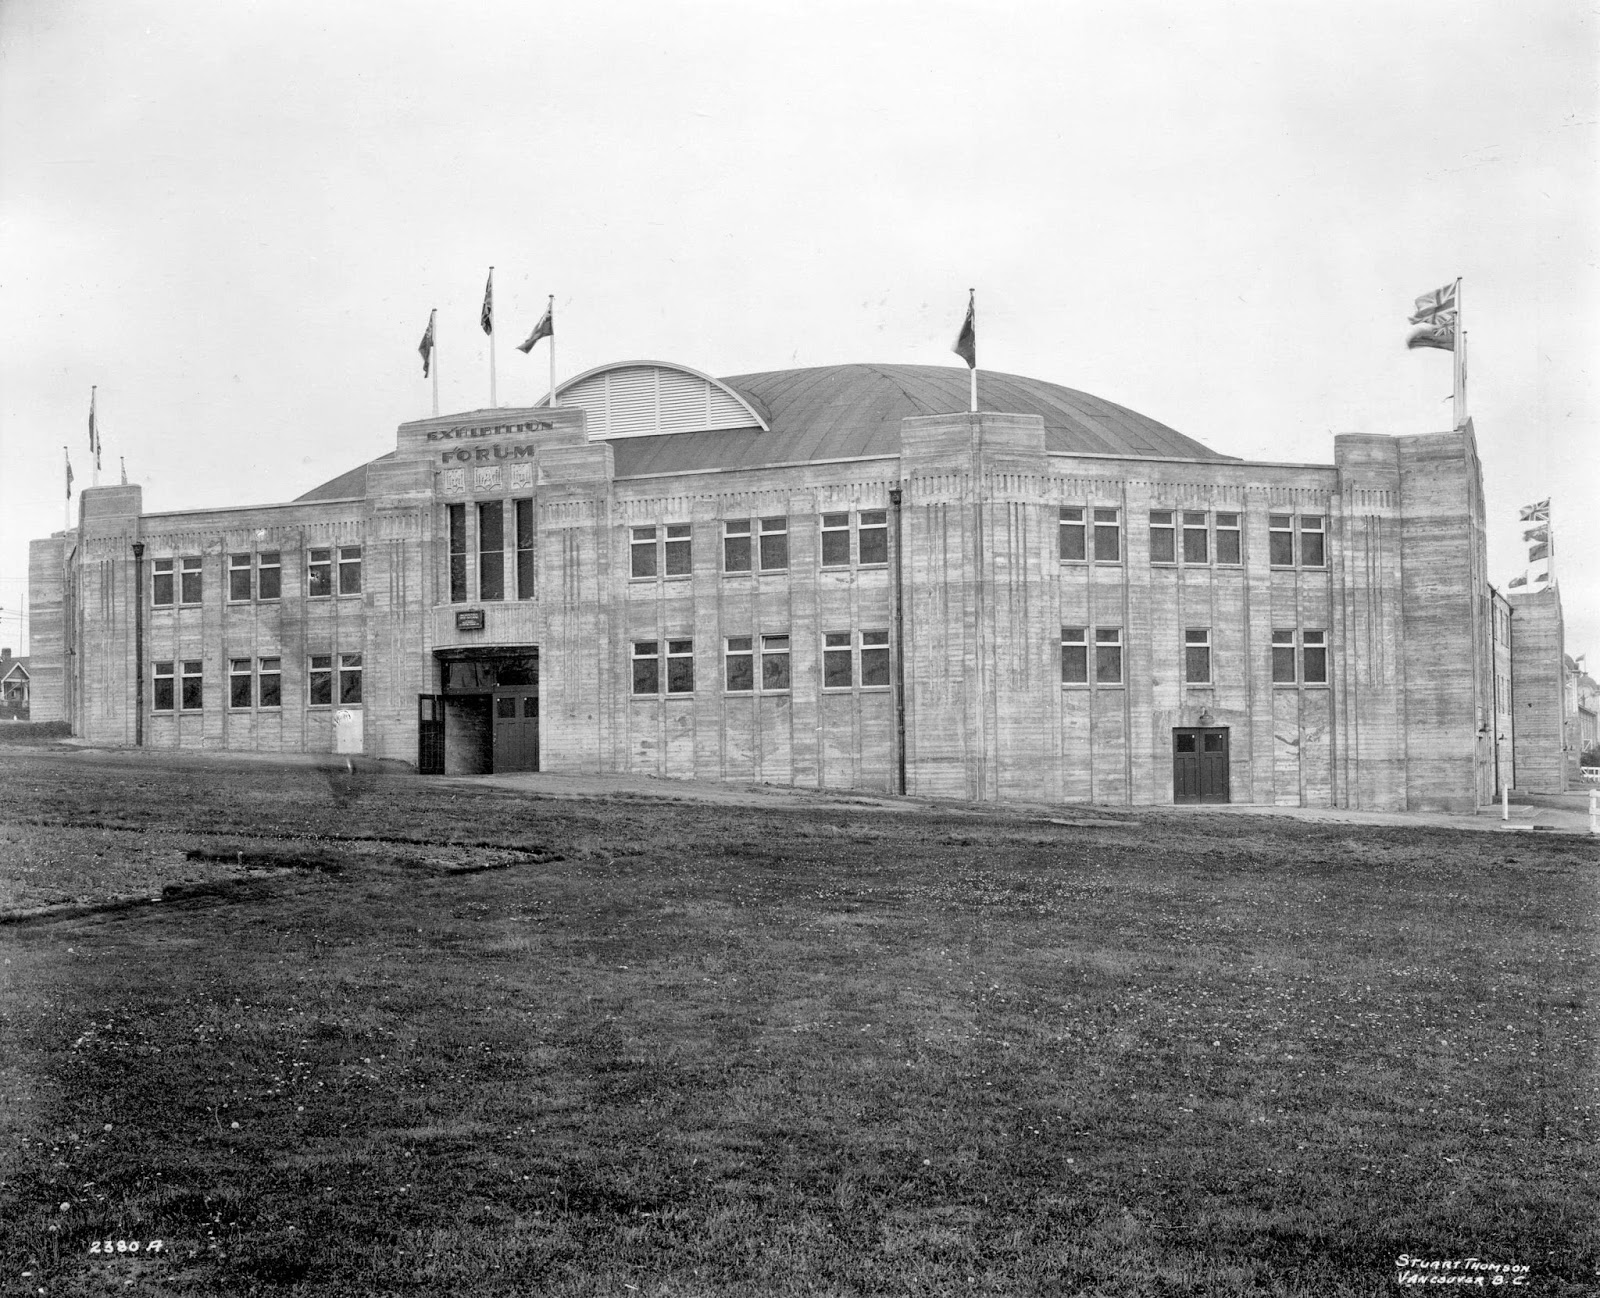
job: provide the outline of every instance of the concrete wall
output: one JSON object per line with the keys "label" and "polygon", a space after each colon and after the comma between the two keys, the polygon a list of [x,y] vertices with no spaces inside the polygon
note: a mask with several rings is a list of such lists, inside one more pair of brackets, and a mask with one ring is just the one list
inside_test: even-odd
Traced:
{"label": "concrete wall", "polygon": [[1565,676],[1564,622],[1558,590],[1547,589],[1526,594],[1513,592],[1508,597],[1514,611],[1512,623],[1512,671],[1516,736],[1516,790],[1525,793],[1556,793],[1569,788],[1568,736]]}

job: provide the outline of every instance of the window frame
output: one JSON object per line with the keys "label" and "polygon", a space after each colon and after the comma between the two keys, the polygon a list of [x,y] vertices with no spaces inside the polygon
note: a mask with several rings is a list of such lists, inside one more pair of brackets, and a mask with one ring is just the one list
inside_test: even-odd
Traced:
{"label": "window frame", "polygon": [[[722,572],[727,575],[750,575],[754,570],[755,548],[753,544],[754,531],[751,519],[728,519],[722,521],[723,544],[722,549]],[[742,550],[742,562],[735,562],[735,555]]]}
{"label": "window frame", "polygon": [[[203,556],[181,556],[178,564],[179,590],[179,606],[196,606],[203,603]],[[193,580],[193,593],[191,596],[191,576]]]}
{"label": "window frame", "polygon": [[151,599],[152,607],[173,607],[177,604],[176,557],[165,557],[152,559],[151,585]]}
{"label": "window frame", "polygon": [[630,565],[629,580],[634,581],[656,581],[660,576],[658,530],[655,525],[639,525],[631,527],[630,548]]}
{"label": "window frame", "polygon": [[313,599],[332,598],[334,594],[333,549],[332,545],[325,547],[308,547],[306,566],[306,596]]}
{"label": "window frame", "polygon": [[[889,531],[887,510],[857,510],[855,517],[856,530],[855,545],[856,566],[862,568],[876,568],[887,567],[889,560]],[[867,558],[867,538],[870,534],[874,548],[881,544],[883,558]]]}
{"label": "window frame", "polygon": [[630,642],[631,681],[630,686],[630,696],[653,698],[661,694],[661,642],[657,640]]}
{"label": "window frame", "polygon": [[[1326,514],[1300,514],[1297,519],[1297,535],[1299,566],[1304,568],[1327,569]],[[1318,559],[1313,560],[1306,558],[1309,538],[1315,538]],[[1314,520],[1315,526],[1307,526]]]}
{"label": "window frame", "polygon": [[[758,545],[759,571],[764,572],[785,572],[790,568],[788,515],[763,518],[759,520]],[[769,563],[769,540],[773,557],[782,561]]]}
{"label": "window frame", "polygon": [[505,598],[505,515],[503,499],[487,499],[476,502],[476,519],[478,539],[478,600],[483,603],[503,602]]}
{"label": "window frame", "polygon": [[466,502],[450,502],[446,504],[447,564],[447,585],[450,603],[465,603],[469,601],[469,579]]}
{"label": "window frame", "polygon": [[1275,686],[1293,686],[1298,683],[1297,636],[1294,628],[1274,628],[1271,632],[1271,683]]}
{"label": "window frame", "polygon": [[[1237,567],[1243,564],[1243,539],[1242,516],[1238,511],[1213,512],[1212,521],[1214,534],[1213,555],[1213,565],[1223,567]],[[1228,559],[1223,557],[1224,536],[1231,536],[1234,558]],[[1231,519],[1232,523],[1224,524],[1223,519]]]}
{"label": "window frame", "polygon": [[1214,684],[1213,676],[1211,628],[1191,628],[1184,629],[1183,652],[1183,678],[1185,686],[1209,686]]}
{"label": "window frame", "polygon": [[[1060,632],[1060,679],[1063,686],[1081,687],[1088,688],[1093,684],[1090,673],[1089,642],[1090,627],[1061,627]],[[1073,666],[1069,675],[1069,652],[1072,656]]]}
{"label": "window frame", "polygon": [[[791,638],[788,633],[765,633],[760,635],[760,668],[759,687],[762,694],[791,692],[792,687],[792,649]],[[781,674],[781,684],[768,684],[769,664],[772,675]]]}
{"label": "window frame", "polygon": [[[363,688],[364,660],[361,651],[338,653],[338,707],[361,706],[363,702]],[[353,680],[353,698],[351,686]]]}
{"label": "window frame", "polygon": [[1153,566],[1177,566],[1178,556],[1176,510],[1151,510],[1149,526],[1150,538],[1150,561]]}
{"label": "window frame", "polygon": [[[1122,524],[1120,507],[1091,506],[1090,516],[1092,528],[1093,562],[1099,564],[1122,566],[1124,561],[1124,548],[1122,544]],[[1109,536],[1109,547],[1116,552],[1108,556],[1102,553],[1104,543]]]}
{"label": "window frame", "polygon": [[[252,603],[256,586],[253,561],[254,557],[251,553],[230,553],[228,561],[227,603]],[[244,591],[242,595],[237,593],[240,582],[241,577]]]}
{"label": "window frame", "polygon": [[[180,688],[178,697],[179,711],[189,712],[204,710],[204,681],[203,660],[180,660]],[[195,701],[191,703],[191,682]]]}
{"label": "window frame", "polygon": [[[1125,685],[1125,668],[1121,627],[1103,627],[1095,626],[1094,631],[1095,665],[1095,687],[1120,688]],[[1115,661],[1115,676],[1107,675],[1106,666],[1107,661]]]}
{"label": "window frame", "polygon": [[152,712],[176,712],[177,690],[176,660],[171,661],[155,661],[152,665]]}
{"label": "window frame", "polygon": [[[337,547],[337,593],[340,597],[351,596],[358,596],[362,593],[363,575],[363,547],[359,545]],[[347,586],[352,568],[354,573],[353,588]]]}
{"label": "window frame", "polygon": [[[307,708],[333,708],[333,698],[335,667],[335,656],[331,654],[307,654],[306,692]],[[327,698],[318,700],[318,692],[325,692]]]}
{"label": "window frame", "polygon": [[670,639],[666,641],[665,670],[665,693],[668,698],[694,695],[694,655],[692,638]]}
{"label": "window frame", "polygon": [[[1269,568],[1282,569],[1295,567],[1296,552],[1295,541],[1294,514],[1268,514],[1269,550]],[[1288,555],[1287,559],[1279,558],[1278,551],[1281,537],[1287,539]]]}
{"label": "window frame", "polygon": [[512,499],[515,554],[515,570],[516,598],[520,601],[534,598],[535,588],[535,528],[533,506],[535,501],[530,497]]}
{"label": "window frame", "polygon": [[[228,677],[229,688],[228,699],[228,707],[230,711],[252,710],[255,705],[254,672],[254,660],[250,658],[235,659],[230,657]],[[244,702],[239,702],[240,682],[243,683]]]}
{"label": "window frame", "polygon": [[[1060,506],[1058,517],[1058,563],[1088,563],[1088,527],[1086,506]],[[1069,549],[1077,549],[1078,554],[1069,554]]]}
{"label": "window frame", "polygon": [[[854,644],[854,633],[850,631],[823,632],[822,669],[822,690],[846,692],[853,690],[856,682]],[[842,668],[844,677],[842,681],[834,679]]]}
{"label": "window frame", "polygon": [[[256,710],[282,710],[282,683],[281,656],[267,656],[256,659]],[[268,681],[272,682],[271,690],[273,698],[272,702],[267,701]]]}
{"label": "window frame", "polygon": [[[826,569],[849,569],[854,565],[855,547],[853,543],[850,511],[831,511],[821,514],[820,531],[820,566]],[[830,543],[836,544],[843,538],[844,558],[829,558]],[[844,520],[832,523],[828,520]]]}
{"label": "window frame", "polygon": [[[1181,511],[1181,553],[1184,566],[1210,566],[1212,553],[1210,519],[1209,511]],[[1198,538],[1198,558],[1192,553],[1193,541]],[[1199,518],[1198,524],[1192,520]]]}
{"label": "window frame", "polygon": [[[1301,683],[1310,686],[1328,686],[1330,673],[1329,651],[1326,629],[1301,629],[1300,636],[1300,657]],[[1310,666],[1310,657],[1313,653],[1319,656],[1320,662],[1320,675],[1312,676]]]}
{"label": "window frame", "polygon": [[[282,564],[280,551],[267,551],[256,554],[256,602],[275,602],[281,599]],[[272,592],[267,594],[267,586],[270,573]]]}
{"label": "window frame", "polygon": [[[756,693],[754,636],[728,636],[724,638],[723,649],[724,668],[723,675],[724,693],[741,695]],[[743,674],[749,683],[742,686],[734,685],[735,662],[743,662]]]}

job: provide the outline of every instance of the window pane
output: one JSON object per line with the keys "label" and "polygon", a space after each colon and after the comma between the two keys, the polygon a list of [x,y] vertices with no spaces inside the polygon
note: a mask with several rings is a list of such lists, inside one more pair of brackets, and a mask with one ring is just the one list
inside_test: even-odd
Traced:
{"label": "window pane", "polygon": [[251,704],[251,675],[246,674],[230,674],[230,708],[249,708]]}
{"label": "window pane", "polygon": [[340,551],[339,572],[340,594],[356,594],[361,592],[361,547],[342,547]]}
{"label": "window pane", "polygon": [[1303,650],[1304,681],[1308,683],[1326,683],[1328,678],[1327,673],[1327,648],[1308,645]]}
{"label": "window pane", "polygon": [[1187,683],[1206,683],[1210,681],[1210,650],[1208,646],[1191,644],[1185,647],[1185,678]]}
{"label": "window pane", "polygon": [[230,558],[229,581],[229,599],[235,601],[248,601],[251,597],[251,555],[235,555]]}
{"label": "window pane", "polygon": [[852,654],[849,648],[824,650],[824,687],[829,688],[849,688],[853,682]]}
{"label": "window pane", "polygon": [[1179,753],[1197,753],[1197,736],[1192,733],[1183,733],[1175,736],[1175,751]]}
{"label": "window pane", "polygon": [[331,595],[332,586],[331,549],[317,549],[309,551],[308,564],[308,596],[318,597]]}
{"label": "window pane", "polygon": [[1295,680],[1295,651],[1292,645],[1274,645],[1272,649],[1272,679],[1274,683],[1294,684]]}
{"label": "window pane", "polygon": [[787,690],[789,686],[789,641],[787,636],[762,636],[762,689],[767,690]]}
{"label": "window pane", "polygon": [[657,575],[657,548],[654,539],[643,542],[636,539],[631,548],[631,576],[637,578],[653,577]]}
{"label": "window pane", "polygon": [[531,499],[518,499],[513,502],[516,539],[515,576],[518,600],[531,599],[534,595],[533,504]]}
{"label": "window pane", "polygon": [[268,672],[263,659],[263,669],[259,677],[259,706],[263,708],[281,708],[281,676],[276,668],[277,660],[273,660],[274,669]]}
{"label": "window pane", "polygon": [[198,559],[184,559],[182,563],[181,580],[181,603],[197,603],[201,601],[202,595],[200,564]]}
{"label": "window pane", "polygon": [[787,533],[762,534],[760,541],[761,566],[763,570],[780,570],[788,567]]}
{"label": "window pane", "polygon": [[1293,536],[1292,532],[1275,530],[1270,533],[1270,563],[1274,566],[1293,566]]}
{"label": "window pane", "polygon": [[502,719],[515,719],[517,714],[517,700],[515,696],[496,697],[496,717]]}
{"label": "window pane", "polygon": [[1175,533],[1172,527],[1153,525],[1150,530],[1151,562],[1156,563],[1172,563],[1176,562]]}
{"label": "window pane", "polygon": [[1084,684],[1088,682],[1088,667],[1087,646],[1082,643],[1062,643],[1062,682],[1072,684]]}
{"label": "window pane", "polygon": [[340,704],[358,704],[362,702],[362,672],[359,665],[359,657],[355,667],[340,667]]}
{"label": "window pane", "polygon": [[152,604],[157,605],[171,605],[174,601],[174,578],[171,569],[170,560],[165,571],[158,568],[153,572],[152,589]]}
{"label": "window pane", "polygon": [[726,659],[726,687],[729,692],[747,692],[753,689],[753,654],[748,651],[749,641],[744,640],[744,651],[731,650]]}
{"label": "window pane", "polygon": [[1122,678],[1121,647],[1117,645],[1097,644],[1096,649],[1096,680],[1100,683],[1120,683]]}
{"label": "window pane", "polygon": [[1083,511],[1079,509],[1063,509],[1059,530],[1060,558],[1064,561],[1083,561],[1086,557],[1086,528],[1082,521]]}
{"label": "window pane", "polygon": [[665,571],[667,576],[687,576],[692,572],[691,553],[691,542],[688,536],[688,528],[684,526],[682,538],[675,536],[675,528],[668,528],[668,538],[665,544]]}
{"label": "window pane", "polygon": [[890,684],[890,656],[887,644],[880,646],[874,646],[864,643],[861,653],[862,683],[864,687],[886,686]]}
{"label": "window pane", "polygon": [[153,709],[160,711],[171,711],[174,707],[174,681],[170,675],[164,676],[159,675],[154,679],[153,698]]}
{"label": "window pane", "polygon": [[724,570],[728,572],[748,572],[751,568],[751,538],[747,535],[726,535],[724,541]]}
{"label": "window pane", "polygon": [[186,673],[182,679],[182,709],[187,710],[196,710],[202,708],[202,679],[197,675],[191,675]]}
{"label": "window pane", "polygon": [[1202,564],[1208,562],[1208,535],[1204,526],[1194,527],[1186,525],[1184,529],[1184,559],[1185,563]]}
{"label": "window pane", "polygon": [[668,659],[668,675],[667,688],[669,693],[692,693],[694,688],[693,675],[693,659],[691,655],[683,654],[675,654]]}
{"label": "window pane", "polygon": [[523,700],[522,714],[524,719],[534,718],[538,717],[538,700],[536,695],[524,695]]}
{"label": "window pane", "polygon": [[1217,733],[1212,733],[1203,735],[1203,752],[1223,752],[1225,745],[1225,736]]}
{"label": "window pane", "polygon": [[479,538],[479,578],[480,598],[486,601],[504,599],[504,528],[503,501],[489,501],[480,503],[478,510]]}
{"label": "window pane", "polygon": [[465,602],[468,598],[467,586],[466,527],[464,504],[451,504],[447,506],[448,524],[449,584],[451,602]]}
{"label": "window pane", "polygon": [[860,527],[858,537],[859,561],[864,565],[888,563],[888,535],[885,511],[864,511],[860,516]]}
{"label": "window pane", "polygon": [[822,535],[822,562],[824,566],[847,566],[850,561],[849,530],[825,530]]}
{"label": "window pane", "polygon": [[1241,561],[1240,534],[1237,530],[1224,529],[1219,526],[1216,536],[1216,561],[1220,564],[1237,564]]}
{"label": "window pane", "polygon": [[[1120,561],[1120,528],[1115,525],[1106,525],[1097,523],[1094,530],[1095,560],[1101,562]],[[1109,511],[1096,511],[1097,515]]]}
{"label": "window pane", "polygon": [[1325,560],[1324,535],[1319,531],[1308,531],[1303,529],[1301,533],[1301,560],[1303,565],[1317,567],[1324,566]]}

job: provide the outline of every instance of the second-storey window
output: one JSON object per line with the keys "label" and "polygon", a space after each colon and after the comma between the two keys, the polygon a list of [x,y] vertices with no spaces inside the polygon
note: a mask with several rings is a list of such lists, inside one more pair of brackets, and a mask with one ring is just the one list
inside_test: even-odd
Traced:
{"label": "second-storey window", "polygon": [[340,595],[359,594],[362,588],[362,551],[360,546],[348,546],[339,548],[338,573]]}
{"label": "second-storey window", "polygon": [[890,682],[890,667],[889,634],[887,630],[879,631],[866,630],[861,633],[861,680],[863,687],[888,686]]}
{"label": "second-storey window", "polygon": [[175,704],[175,663],[170,661],[156,661],[153,666],[153,689],[152,706],[154,711],[173,711]]}
{"label": "second-storey window", "polygon": [[263,601],[279,600],[281,592],[281,559],[280,552],[263,552],[258,557],[258,598]]}
{"label": "second-storey window", "polygon": [[724,523],[724,572],[751,572],[751,523],[747,520],[729,520]]}
{"label": "second-storey window", "polygon": [[518,499],[513,502],[514,512],[516,556],[515,562],[517,595],[519,601],[534,598],[534,564],[533,501],[529,499]]}
{"label": "second-storey window", "polygon": [[1192,628],[1185,631],[1184,667],[1186,683],[1205,684],[1211,681],[1210,629],[1198,629]]}
{"label": "second-storey window", "polygon": [[692,572],[691,537],[691,524],[668,524],[665,529],[664,548],[664,572],[667,577],[689,576]]}
{"label": "second-storey window", "polygon": [[252,554],[230,554],[229,561],[229,590],[228,597],[230,601],[250,601],[252,594]]}
{"label": "second-storey window", "polygon": [[1209,553],[1207,516],[1205,512],[1183,512],[1183,554],[1185,564],[1204,564],[1209,562]]}
{"label": "second-storey window", "polygon": [[840,567],[849,566],[851,562],[851,546],[850,517],[848,512],[836,513],[825,513],[822,517],[822,566],[827,567]]}
{"label": "second-storey window", "polygon": [[1319,630],[1307,630],[1302,632],[1302,679],[1307,683],[1326,683],[1328,679],[1326,632]]}
{"label": "second-storey window", "polygon": [[1301,562],[1302,566],[1317,567],[1325,566],[1325,541],[1323,517],[1318,515],[1303,515],[1300,519],[1300,534]]}
{"label": "second-storey window", "polygon": [[230,660],[229,683],[229,707],[235,709],[247,709],[252,706],[253,698],[252,660],[248,658]]}
{"label": "second-storey window", "polygon": [[642,526],[632,528],[630,576],[634,578],[649,578],[657,576],[657,529],[653,526]]}
{"label": "second-storey window", "polygon": [[667,673],[667,694],[692,694],[694,690],[693,655],[693,640],[668,640]]}
{"label": "second-storey window", "polygon": [[1084,561],[1087,555],[1085,513],[1084,508],[1072,507],[1061,507],[1059,511],[1059,558],[1063,561]]}
{"label": "second-storey window", "polygon": [[504,518],[503,501],[480,501],[478,509],[479,549],[479,598],[485,601],[496,601],[504,599]]}
{"label": "second-storey window", "polygon": [[1120,628],[1095,628],[1096,667],[1096,682],[1102,684],[1116,684],[1122,682],[1122,649]]}
{"label": "second-storey window", "polygon": [[332,551],[328,548],[309,549],[307,572],[307,592],[310,597],[323,597],[332,595]]}
{"label": "second-storey window", "polygon": [[862,511],[858,516],[858,556],[861,565],[888,564],[888,540],[887,511],[873,511]]}
{"label": "second-storey window", "polygon": [[1269,556],[1271,565],[1275,567],[1294,566],[1294,555],[1293,516],[1285,514],[1271,514],[1269,518]]}
{"label": "second-storey window", "polygon": [[760,566],[763,571],[785,569],[789,566],[787,517],[763,518],[760,522]]}
{"label": "second-storey window", "polygon": [[467,579],[468,575],[466,523],[465,505],[460,502],[447,505],[449,588],[451,602],[466,602],[468,598]]}
{"label": "second-storey window", "polygon": [[1088,684],[1087,628],[1061,628],[1061,679],[1064,684]]}
{"label": "second-storey window", "polygon": [[196,557],[183,557],[180,562],[180,602],[184,604],[200,603],[202,598],[202,558]]}
{"label": "second-storey window", "polygon": [[1241,561],[1241,550],[1239,517],[1238,513],[1219,513],[1215,515],[1216,537],[1216,563],[1221,564],[1238,565]]}
{"label": "second-storey window", "polygon": [[632,693],[636,695],[657,695],[660,689],[660,670],[659,641],[633,642],[632,665]]}
{"label": "second-storey window", "polygon": [[754,687],[753,658],[753,637],[728,637],[725,643],[725,687],[728,692],[751,692]]}
{"label": "second-storey window", "polygon": [[170,558],[152,560],[152,604],[158,606],[171,606],[174,602],[174,560]]}
{"label": "second-storey window", "polygon": [[1152,563],[1176,563],[1176,534],[1173,511],[1150,511],[1150,556]]}
{"label": "second-storey window", "polygon": [[360,704],[362,700],[362,687],[363,659],[361,653],[346,653],[340,655],[340,665],[339,676],[341,704]]}
{"label": "second-storey window", "polygon": [[1274,629],[1271,634],[1272,642],[1272,683],[1294,684],[1296,679],[1295,631],[1291,629]]}
{"label": "second-storey window", "polygon": [[761,687],[763,691],[784,691],[790,689],[790,644],[788,635],[762,635],[761,640]]}
{"label": "second-storey window", "polygon": [[1093,509],[1094,529],[1094,557],[1097,562],[1120,562],[1120,527],[1118,509]]}
{"label": "second-storey window", "polygon": [[197,660],[182,661],[181,694],[181,707],[185,710],[197,710],[203,707],[203,690],[202,663]]}
{"label": "second-storey window", "polygon": [[850,688],[853,684],[852,632],[825,632],[823,660],[823,688]]}
{"label": "second-storey window", "polygon": [[330,706],[332,701],[333,663],[332,655],[310,655],[309,660],[308,681],[308,702],[310,706]]}
{"label": "second-storey window", "polygon": [[260,708],[281,708],[281,660],[277,657],[264,657],[259,660],[258,689],[258,704]]}

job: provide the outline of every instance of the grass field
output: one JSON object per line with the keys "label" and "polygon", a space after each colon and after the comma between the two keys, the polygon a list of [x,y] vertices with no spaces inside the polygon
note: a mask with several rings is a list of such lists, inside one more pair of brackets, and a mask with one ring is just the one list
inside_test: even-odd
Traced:
{"label": "grass field", "polygon": [[648,798],[534,799],[479,785],[190,759],[18,751],[1,753],[0,902],[29,917],[1,925],[0,1284],[28,1294],[892,1294],[1319,1295],[1400,1293],[1398,1257],[1526,1267],[1526,1294],[1590,1294],[1596,1274],[1596,846],[1587,840],[1152,813],[981,813],[959,807],[886,813],[818,802],[746,809]]}

